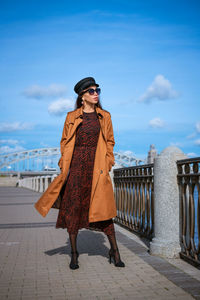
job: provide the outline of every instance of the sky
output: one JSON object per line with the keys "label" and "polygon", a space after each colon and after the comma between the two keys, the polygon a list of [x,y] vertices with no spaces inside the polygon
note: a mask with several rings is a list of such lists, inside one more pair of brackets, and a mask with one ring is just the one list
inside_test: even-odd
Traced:
{"label": "sky", "polygon": [[200,110],[199,93],[200,71],[200,1],[192,0],[162,0],[138,0],[76,1],[0,0],[0,67],[1,73],[0,90],[0,154],[3,154],[47,147],[59,147],[63,127],[67,112],[74,109],[76,95],[73,89],[75,84],[84,77],[92,76],[100,86],[102,91],[100,99],[103,108],[111,113],[115,140],[114,152],[131,153],[138,158],[146,157],[152,143],[159,153],[168,146],[177,146],[189,157],[200,157]]}

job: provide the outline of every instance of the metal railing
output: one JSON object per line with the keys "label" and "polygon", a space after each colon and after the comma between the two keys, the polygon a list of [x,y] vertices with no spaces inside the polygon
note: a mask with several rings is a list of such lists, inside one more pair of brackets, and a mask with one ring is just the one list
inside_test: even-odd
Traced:
{"label": "metal railing", "polygon": [[181,227],[181,251],[180,256],[196,266],[200,267],[200,157],[190,159],[186,159],[177,161],[178,173],[178,181],[180,196]]}
{"label": "metal railing", "polygon": [[137,233],[150,239],[153,237],[154,227],[154,208],[153,169],[153,164],[147,164],[149,165],[135,166],[126,168],[114,169],[114,189],[115,197],[117,208],[117,217],[115,218],[115,222],[120,224]]}

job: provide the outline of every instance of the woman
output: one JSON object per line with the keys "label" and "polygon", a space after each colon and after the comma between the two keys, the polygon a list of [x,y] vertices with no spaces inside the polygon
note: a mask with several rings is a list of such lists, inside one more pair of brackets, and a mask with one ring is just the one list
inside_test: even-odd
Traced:
{"label": "woman", "polygon": [[61,157],[59,161],[61,172],[55,179],[35,205],[36,208],[44,217],[52,206],[59,209],[56,228],[67,228],[69,236],[71,248],[71,258],[70,267],[72,270],[79,268],[78,261],[78,254],[76,242],[79,229],[84,228],[100,230],[106,234],[110,243],[109,258],[110,263],[113,258],[116,267],[124,267],[125,265],[121,260],[116,240],[114,226],[112,218],[116,216],[116,206],[114,198],[112,184],[109,173],[114,163],[113,147],[115,143],[114,141],[112,123],[110,113],[102,109],[99,98],[100,90],[99,86],[92,77],[86,77],[78,82],[73,89],[78,95],[74,111],[68,112],[64,126],[60,145],[61,147]]}

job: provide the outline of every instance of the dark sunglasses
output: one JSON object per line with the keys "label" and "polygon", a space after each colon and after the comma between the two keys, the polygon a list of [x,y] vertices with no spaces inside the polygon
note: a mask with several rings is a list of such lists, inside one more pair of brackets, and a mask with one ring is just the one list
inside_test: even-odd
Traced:
{"label": "dark sunglasses", "polygon": [[90,95],[94,95],[95,91],[98,95],[101,93],[101,89],[100,88],[92,89],[94,88],[90,88],[82,92],[82,95],[87,92],[89,92]]}

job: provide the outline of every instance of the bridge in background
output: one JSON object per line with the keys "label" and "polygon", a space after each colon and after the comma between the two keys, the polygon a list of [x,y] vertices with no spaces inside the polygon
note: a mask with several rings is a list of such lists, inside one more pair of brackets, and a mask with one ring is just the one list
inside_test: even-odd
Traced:
{"label": "bridge in background", "polygon": [[[45,167],[49,171],[59,171],[58,162],[60,155],[60,148],[56,147],[54,148],[42,148],[29,150],[1,155],[0,156],[0,170],[5,172],[8,171],[34,171],[45,170]],[[130,166],[144,164],[146,161],[126,152],[122,153],[118,152],[114,152],[115,159],[116,163],[116,167],[128,167]]]}

